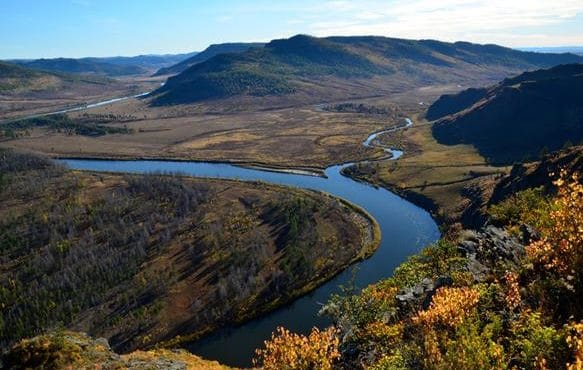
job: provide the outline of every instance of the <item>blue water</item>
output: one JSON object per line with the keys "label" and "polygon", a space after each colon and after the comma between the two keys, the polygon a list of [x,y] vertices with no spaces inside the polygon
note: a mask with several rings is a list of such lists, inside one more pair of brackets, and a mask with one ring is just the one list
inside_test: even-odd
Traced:
{"label": "blue water", "polygon": [[[395,268],[408,257],[439,238],[440,234],[436,224],[427,212],[383,188],[377,188],[361,182],[354,181],[342,175],[340,170],[352,164],[331,166],[325,170],[325,177],[264,171],[220,163],[141,160],[137,161],[61,159],[72,168],[85,170],[142,173],[153,172],[176,172],[198,177],[237,179],[248,181],[258,180],[270,183],[323,191],[345,199],[365,209],[378,221],[382,234],[381,245],[372,257],[353,266],[357,269],[353,280],[357,287],[362,287],[390,276]],[[268,339],[277,326],[284,326],[293,331],[306,333],[314,326],[324,327],[329,324],[329,319],[318,315],[321,305],[327,301],[332,293],[337,292],[340,285],[346,285],[352,280],[354,269],[350,268],[309,294],[284,307],[237,327],[224,329],[210,336],[185,346],[192,352],[208,359],[213,359],[232,366],[250,366],[255,348],[262,346],[264,340]]]}

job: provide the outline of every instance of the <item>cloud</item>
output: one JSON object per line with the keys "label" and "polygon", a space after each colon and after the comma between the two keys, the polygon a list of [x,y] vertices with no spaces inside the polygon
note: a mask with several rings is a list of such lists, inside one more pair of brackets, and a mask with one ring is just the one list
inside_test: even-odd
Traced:
{"label": "cloud", "polygon": [[339,1],[328,1],[323,3],[320,8],[321,17],[310,24],[311,29],[310,33],[321,36],[330,35],[353,35],[376,34],[388,36],[410,38],[432,38],[452,41],[457,40],[469,40],[479,42],[496,42],[514,46],[548,43],[552,44],[583,43],[583,31],[578,34],[569,33],[560,31],[560,25],[573,19],[583,13],[583,0],[558,0],[551,3],[546,0],[439,0],[398,0],[394,1],[364,0],[359,2]]}

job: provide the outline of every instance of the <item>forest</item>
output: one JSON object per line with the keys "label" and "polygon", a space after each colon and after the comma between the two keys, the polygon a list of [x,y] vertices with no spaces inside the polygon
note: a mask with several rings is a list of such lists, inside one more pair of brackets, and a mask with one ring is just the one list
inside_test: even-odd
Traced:
{"label": "forest", "polygon": [[342,202],[321,194],[297,190],[289,191],[259,183],[246,184],[234,181],[191,179],[175,175],[120,175],[88,173],[72,171],[43,157],[11,151],[1,151],[0,156],[0,299],[3,308],[0,318],[0,346],[5,347],[17,340],[56,328],[72,328],[108,338],[114,348],[125,351],[181,336],[194,338],[222,326],[248,319],[282,304],[335,274],[363,254],[373,241],[368,240],[370,220]]}

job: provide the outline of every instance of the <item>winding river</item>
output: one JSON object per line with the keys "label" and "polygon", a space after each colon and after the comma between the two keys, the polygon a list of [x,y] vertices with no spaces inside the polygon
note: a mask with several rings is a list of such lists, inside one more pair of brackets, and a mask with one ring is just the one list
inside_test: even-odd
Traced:
{"label": "winding river", "polygon": [[[408,257],[439,238],[440,234],[436,224],[427,212],[387,190],[356,181],[342,175],[342,170],[354,163],[329,166],[325,171],[325,177],[298,173],[276,172],[242,167],[225,163],[171,161],[139,160],[134,161],[62,159],[70,168],[86,170],[141,173],[154,172],[176,172],[198,177],[237,179],[247,181],[258,181],[326,192],[345,199],[365,209],[379,222],[382,235],[380,247],[371,258],[356,264],[310,293],[279,309],[240,326],[224,329],[193,343],[184,346],[195,354],[233,366],[249,366],[255,349],[262,346],[264,340],[268,339],[277,326],[284,326],[293,331],[306,333],[314,326],[324,327],[330,323],[329,319],[318,315],[319,310],[332,294],[340,291],[339,286],[351,283],[360,288],[390,276],[395,268]],[[375,140],[380,134],[412,126],[411,120],[406,119],[405,124],[371,134],[362,145],[381,147],[390,154],[392,160],[399,158],[403,152],[383,147]]]}

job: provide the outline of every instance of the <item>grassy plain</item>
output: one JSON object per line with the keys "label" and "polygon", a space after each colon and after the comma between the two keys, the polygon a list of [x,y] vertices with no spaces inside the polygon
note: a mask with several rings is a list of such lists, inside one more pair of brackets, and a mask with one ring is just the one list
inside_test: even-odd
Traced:
{"label": "grassy plain", "polygon": [[149,91],[159,86],[162,80],[161,78],[138,77],[127,78],[116,80],[93,76],[86,77],[80,77],[72,75],[67,78],[61,78],[57,76],[47,75],[32,80],[30,85],[25,89],[0,89],[0,121],[37,114],[55,111],[70,107],[74,107],[124,96],[133,95]]}
{"label": "grassy plain", "polygon": [[[224,161],[278,168],[296,168],[320,171],[332,164],[369,159],[376,160],[384,157],[385,153],[379,148],[364,148],[361,143],[370,133],[401,123],[404,117],[412,117],[415,123],[413,127],[405,131],[382,135],[379,139],[385,144],[405,150],[406,154],[398,161],[380,161],[358,167],[349,174],[375,184],[399,190],[417,203],[432,211],[443,221],[454,220],[467,202],[466,189],[483,176],[504,172],[506,168],[490,167],[471,145],[446,146],[438,144],[432,136],[430,123],[423,118],[426,108],[442,94],[459,90],[466,87],[458,85],[438,85],[417,88],[403,92],[372,97],[317,104],[302,104],[285,107],[247,111],[233,108],[232,103],[221,106],[217,103],[151,107],[146,100],[134,99],[70,114],[74,118],[88,119],[109,116],[122,118],[110,120],[107,125],[128,130],[129,134],[115,134],[99,136],[82,136],[56,132],[43,128],[32,129],[29,136],[0,140],[0,147],[24,149],[59,157],[123,158],[127,159],[148,158]],[[384,116],[371,114],[323,111],[322,105],[345,102],[387,108],[394,114]]]}
{"label": "grassy plain", "polygon": [[472,145],[460,145],[448,146],[437,143],[431,133],[431,124],[419,116],[414,116],[415,125],[403,131],[382,135],[379,139],[384,145],[404,149],[407,154],[397,161],[381,161],[357,166],[347,173],[353,176],[378,185],[394,189],[432,211],[437,216],[439,220],[448,224],[456,221],[464,210],[471,198],[469,189],[473,186],[481,186],[481,181],[509,171],[509,167],[494,167],[488,164]]}

